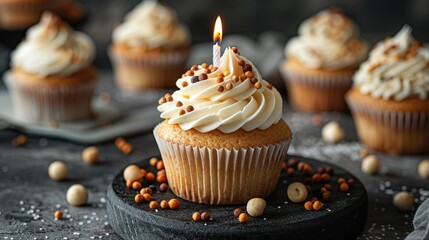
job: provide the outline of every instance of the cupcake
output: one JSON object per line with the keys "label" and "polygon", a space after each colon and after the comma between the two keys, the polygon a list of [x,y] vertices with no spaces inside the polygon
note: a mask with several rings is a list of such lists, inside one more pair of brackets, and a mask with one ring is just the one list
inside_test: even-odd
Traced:
{"label": "cupcake", "polygon": [[26,38],[11,55],[11,71],[5,81],[11,97],[14,113],[17,119],[24,122],[38,122],[47,123],[53,121],[68,121],[88,118],[91,114],[91,102],[96,84],[96,73],[91,64],[95,54],[94,44],[88,36],[83,33],[74,31],[65,23],[52,13],[46,12],[39,23],[28,30]]}
{"label": "cupcake", "polygon": [[219,68],[207,64],[195,65],[177,80],[176,84],[179,89],[172,94],[167,94],[160,99],[158,109],[165,120],[155,127],[154,135],[160,150],[171,190],[179,197],[195,202],[217,205],[242,204],[255,197],[266,198],[273,192],[277,184],[283,161],[293,135],[289,127],[282,118],[282,98],[278,91],[270,84],[263,80],[259,72],[249,60],[228,48],[222,56]]}
{"label": "cupcake", "polygon": [[361,141],[370,148],[381,151],[398,154],[413,154],[429,152],[429,96],[429,48],[424,47],[412,37],[410,26],[404,26],[395,36],[377,44],[371,52],[368,60],[361,65],[357,73],[353,76],[354,86],[347,94],[346,98],[355,120],[358,134]]}
{"label": "cupcake", "polygon": [[113,43],[110,48],[110,55],[117,85],[120,89],[125,90],[136,91],[154,88],[173,88],[176,79],[184,70],[189,51],[190,39],[189,31],[185,25],[179,22],[178,18],[173,10],[161,4],[154,0],[146,0],[141,3],[130,13],[125,18],[125,22],[116,27],[113,32]]}
{"label": "cupcake", "polygon": [[355,24],[348,18],[344,14],[340,9],[334,8],[322,11],[302,23],[299,28],[299,36],[293,38],[286,44],[285,51],[286,58],[280,67],[281,72],[283,74],[291,103],[296,109],[313,112],[322,111],[341,111],[347,108],[344,98],[345,94],[352,84],[351,78],[361,62],[366,58],[367,52],[367,44],[358,37],[358,30]]}

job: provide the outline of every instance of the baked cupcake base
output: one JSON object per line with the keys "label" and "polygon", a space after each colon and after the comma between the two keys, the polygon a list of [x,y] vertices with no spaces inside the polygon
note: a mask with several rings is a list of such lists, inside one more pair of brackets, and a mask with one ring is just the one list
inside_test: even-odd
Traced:
{"label": "baked cupcake base", "polygon": [[69,121],[89,118],[92,114],[91,105],[92,99],[96,85],[96,71],[91,67],[69,76],[65,77],[58,77],[52,76],[43,78],[30,74],[18,69],[12,70],[9,77],[6,77],[5,82],[10,94],[13,106],[14,113],[17,119],[24,122],[30,122],[47,123]]}
{"label": "baked cupcake base", "polygon": [[368,95],[361,94],[358,89],[352,89],[347,94],[347,101],[353,115],[356,124],[358,135],[361,141],[370,148],[381,151],[396,154],[416,154],[429,152],[429,143],[428,139],[429,133],[429,99],[424,100],[414,99],[406,99],[402,101],[376,99]]}
{"label": "baked cupcake base", "polygon": [[193,202],[203,203],[215,205],[245,204],[249,199],[256,197],[266,198],[275,190],[280,173],[282,163],[290,143],[292,134],[286,123],[282,120],[266,130],[255,130],[248,132],[239,130],[231,134],[224,134],[217,130],[206,133],[200,133],[195,130],[183,131],[178,125],[170,125],[165,121],[157,126],[154,130],[154,135],[161,153],[168,179],[170,189],[178,196]]}
{"label": "baked cupcake base", "polygon": [[116,83],[120,89],[128,91],[140,91],[146,89],[169,88],[174,88],[177,77],[181,75],[184,71],[186,62],[189,52],[188,48],[173,50],[156,50],[147,52],[136,49],[129,48],[125,46],[111,46],[109,52],[110,57],[114,71]]}
{"label": "baked cupcake base", "polygon": [[279,67],[284,78],[289,98],[293,107],[302,111],[314,112],[329,111],[343,111],[347,109],[347,106],[344,97],[347,91],[351,87],[352,83],[351,78],[356,69],[354,68],[330,71],[318,69],[308,69],[301,67],[297,61],[293,59],[288,59]]}

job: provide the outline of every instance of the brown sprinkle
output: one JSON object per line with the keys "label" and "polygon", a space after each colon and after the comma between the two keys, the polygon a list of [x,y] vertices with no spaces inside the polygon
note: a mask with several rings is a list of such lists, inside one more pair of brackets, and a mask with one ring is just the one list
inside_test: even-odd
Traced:
{"label": "brown sprinkle", "polygon": [[178,208],[180,204],[179,200],[178,200],[174,198],[170,200],[169,200],[168,204],[170,208],[170,209],[174,210]]}
{"label": "brown sprinkle", "polygon": [[164,169],[164,164],[162,160],[159,160],[156,164],[156,168],[157,170],[161,170]]}
{"label": "brown sprinkle", "polygon": [[242,213],[238,216],[240,217],[238,218],[240,223],[246,223],[248,220],[248,215],[246,213]]}
{"label": "brown sprinkle", "polygon": [[243,211],[239,208],[237,208],[236,210],[235,208],[233,215],[234,213],[234,216],[238,218],[239,216],[242,212]]}
{"label": "brown sprinkle", "polygon": [[319,173],[315,173],[314,175],[313,173],[312,180],[315,182],[320,182],[321,180],[322,179],[320,174]]}
{"label": "brown sprinkle", "polygon": [[313,203],[311,201],[307,201],[304,205],[305,210],[309,211],[313,210]]}
{"label": "brown sprinkle", "polygon": [[152,172],[148,172],[146,176],[146,180],[150,182],[156,181],[155,180],[155,176]]}
{"label": "brown sprinkle", "polygon": [[176,103],[176,107],[180,107],[184,105],[183,104],[181,101],[179,101]]}
{"label": "brown sprinkle", "polygon": [[192,218],[194,221],[198,221],[201,220],[201,214],[198,212],[194,212],[192,216]]}
{"label": "brown sprinkle", "polygon": [[246,70],[245,75],[247,78],[252,78],[254,76],[252,72],[251,71],[247,71]]}
{"label": "brown sprinkle", "polygon": [[195,71],[198,70],[198,66],[197,65],[193,65],[191,68],[191,70]]}
{"label": "brown sprinkle", "polygon": [[149,203],[149,207],[152,209],[154,209],[158,208],[158,203],[156,201],[152,201]]}
{"label": "brown sprinkle", "polygon": [[200,74],[198,79],[201,81],[201,80],[205,80],[208,79],[208,75],[205,73],[201,73],[203,74]]}
{"label": "brown sprinkle", "polygon": [[290,167],[290,168],[287,169],[287,174],[290,175],[294,175],[295,171],[294,169]]}
{"label": "brown sprinkle", "polygon": [[186,108],[187,113],[188,112],[192,112],[194,109],[192,105],[188,105]]}
{"label": "brown sprinkle", "polygon": [[162,200],[160,204],[160,207],[163,209],[168,209],[169,207],[168,202],[166,200]]}
{"label": "brown sprinkle", "polygon": [[203,63],[201,66],[202,68],[206,68],[207,69],[208,68],[208,64],[207,63]]}
{"label": "brown sprinkle", "polygon": [[179,112],[179,114],[180,116],[185,114],[186,113],[185,110],[181,109]]}
{"label": "brown sprinkle", "polygon": [[173,97],[171,96],[169,96],[166,98],[168,102],[169,102],[173,101]]}
{"label": "brown sprinkle", "polygon": [[227,83],[225,87],[227,89],[225,90],[229,90],[233,89],[233,85],[231,83]]}
{"label": "brown sprinkle", "polygon": [[254,86],[255,86],[256,89],[260,89],[262,86],[260,82],[256,82]]}
{"label": "brown sprinkle", "polygon": [[354,185],[354,179],[351,178],[347,180],[348,185],[350,186]]}
{"label": "brown sprinkle", "polygon": [[237,47],[233,47],[231,48],[234,53],[237,53],[238,51]]}
{"label": "brown sprinkle", "polygon": [[55,210],[54,217],[56,219],[61,219],[62,217],[62,212],[58,210],[56,212]]}
{"label": "brown sprinkle", "polygon": [[217,91],[222,92],[224,91],[224,87],[221,85],[220,85],[217,90]]}
{"label": "brown sprinkle", "polygon": [[213,69],[214,65],[213,67],[213,64],[210,64],[208,68],[208,69],[212,70],[210,69]]}
{"label": "brown sprinkle", "polygon": [[341,184],[346,182],[347,181],[343,178],[339,178],[338,180],[338,184]]}
{"label": "brown sprinkle", "polygon": [[159,189],[161,192],[164,192],[168,190],[168,184],[164,183],[161,183]]}
{"label": "brown sprinkle", "polygon": [[254,77],[252,77],[250,80],[252,84],[255,84],[259,81]]}
{"label": "brown sprinkle", "polygon": [[271,90],[272,90],[273,86],[271,84],[267,84],[266,87]]}
{"label": "brown sprinkle", "polygon": [[321,201],[316,201],[312,204],[314,205],[312,206],[315,211],[317,211],[323,208],[323,203],[319,202]]}
{"label": "brown sprinkle", "polygon": [[159,175],[158,175],[156,179],[158,183],[166,183],[167,181],[166,174],[161,174]]}
{"label": "brown sprinkle", "polygon": [[210,219],[210,216],[208,212],[203,212],[201,215],[201,220],[206,221]]}
{"label": "brown sprinkle", "polygon": [[17,147],[23,146],[27,141],[27,137],[26,136],[21,134],[11,140],[13,141],[11,142],[12,146]]}
{"label": "brown sprinkle", "polygon": [[188,70],[186,73],[187,76],[194,76],[194,71],[192,70]]}
{"label": "brown sprinkle", "polygon": [[283,171],[287,170],[287,166],[286,162],[282,162],[281,170]]}
{"label": "brown sprinkle", "polygon": [[238,62],[239,66],[242,66],[242,68],[245,64],[244,60],[240,59]]}
{"label": "brown sprinkle", "polygon": [[240,80],[239,77],[238,77],[235,75],[232,76],[232,81],[237,82],[241,81]]}
{"label": "brown sprinkle", "polygon": [[321,180],[324,182],[329,182],[330,180],[330,175],[327,173],[323,173],[321,176]]}
{"label": "brown sprinkle", "polygon": [[326,168],[326,172],[331,175],[334,173],[334,168],[329,166],[327,167]]}
{"label": "brown sprinkle", "polygon": [[129,188],[131,188],[134,182],[133,180],[127,180],[126,182],[126,186]]}
{"label": "brown sprinkle", "polygon": [[211,73],[211,69],[206,69],[206,74],[207,74]]}
{"label": "brown sprinkle", "polygon": [[199,77],[197,76],[193,76],[191,79],[191,83],[197,83],[199,81]]}
{"label": "brown sprinkle", "polygon": [[245,75],[243,74],[244,75],[240,75],[240,77],[239,77],[241,81],[245,81],[247,79]]}
{"label": "brown sprinkle", "polygon": [[161,97],[163,98],[160,98],[158,102],[160,106],[162,104],[163,104],[167,102],[167,99],[165,97]]}
{"label": "brown sprinkle", "polygon": [[289,167],[295,168],[297,166],[298,162],[296,159],[292,158],[290,159],[289,159],[287,163]]}
{"label": "brown sprinkle", "polygon": [[152,189],[151,189],[148,187],[144,188],[143,187],[140,191],[141,196],[142,195],[146,194],[146,193],[151,195],[152,193]]}
{"label": "brown sprinkle", "polygon": [[344,182],[340,184],[340,190],[344,192],[348,191],[349,189],[349,185],[346,183]]}
{"label": "brown sprinkle", "polygon": [[221,76],[217,77],[216,82],[218,83],[222,83],[224,81],[223,77],[219,77]]}
{"label": "brown sprinkle", "polygon": [[156,166],[156,165],[159,160],[159,159],[155,157],[151,157],[153,158],[150,158],[149,162],[151,166]]}
{"label": "brown sprinkle", "polygon": [[134,201],[137,203],[139,203],[143,201],[144,199],[143,195],[141,194],[136,194],[134,198]]}
{"label": "brown sprinkle", "polygon": [[243,71],[244,73],[248,71],[252,71],[252,66],[249,64],[245,64],[243,67]]}
{"label": "brown sprinkle", "polygon": [[149,202],[151,199],[151,194],[147,193],[146,193],[142,195],[144,200],[144,201]]}
{"label": "brown sprinkle", "polygon": [[132,188],[135,190],[140,190],[142,188],[142,184],[138,181],[136,181],[132,184]]}
{"label": "brown sprinkle", "polygon": [[181,83],[182,87],[187,87],[188,86],[188,82],[184,81]]}

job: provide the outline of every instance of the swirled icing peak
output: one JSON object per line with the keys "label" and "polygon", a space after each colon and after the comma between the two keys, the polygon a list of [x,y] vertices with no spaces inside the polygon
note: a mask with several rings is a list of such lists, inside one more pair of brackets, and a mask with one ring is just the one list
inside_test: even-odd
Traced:
{"label": "swirled icing peak", "polygon": [[178,79],[176,84],[179,89],[171,95],[167,94],[160,99],[158,109],[161,113],[161,117],[167,119],[169,124],[177,124],[184,130],[195,129],[203,133],[217,129],[224,133],[231,133],[241,128],[246,131],[257,129],[265,129],[278,122],[282,115],[282,98],[278,91],[270,84],[263,80],[259,72],[249,60],[239,54],[236,48],[227,48],[221,58],[221,62],[218,68],[207,64],[195,65]]}
{"label": "swirled icing peak", "polygon": [[429,48],[423,47],[421,43],[413,38],[411,34],[412,28],[406,25],[393,37],[378,43],[370,53],[370,57],[360,68],[353,78],[355,87],[359,89],[362,94],[370,94],[373,98],[392,99],[399,101],[411,97],[417,97],[423,100],[428,97],[429,89]]}
{"label": "swirled icing peak", "polygon": [[296,59],[304,66],[311,69],[339,69],[356,66],[365,59],[367,52],[367,46],[365,42],[358,38],[358,28],[350,19],[346,17],[341,9],[332,8],[320,12],[314,16],[304,21],[299,28],[299,36],[292,38],[287,44],[285,48],[285,53],[287,57],[291,57]]}
{"label": "swirled icing peak", "polygon": [[12,59],[11,63],[12,67],[21,69],[27,72],[35,74],[44,77],[51,75],[68,76],[90,65],[95,55],[95,48],[93,42],[86,34],[75,31],[58,17],[50,12],[45,12],[42,17],[40,22],[28,30],[26,38],[17,48],[12,54]]}
{"label": "swirled icing peak", "polygon": [[125,21],[113,30],[113,43],[124,43],[131,47],[140,47],[148,49],[159,48],[173,48],[187,46],[190,42],[190,34],[188,29],[184,24],[180,23],[174,11],[168,7],[159,3],[155,0],[145,0],[134,8],[125,18]]}

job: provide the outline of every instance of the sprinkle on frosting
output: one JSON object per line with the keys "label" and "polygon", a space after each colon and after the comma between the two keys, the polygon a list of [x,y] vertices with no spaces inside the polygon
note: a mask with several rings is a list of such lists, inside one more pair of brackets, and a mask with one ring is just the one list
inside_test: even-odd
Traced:
{"label": "sprinkle on frosting", "polygon": [[311,69],[329,69],[333,70],[357,66],[366,58],[367,50],[367,46],[365,42],[358,38],[358,31],[357,27],[350,19],[346,17],[341,9],[336,8],[332,8],[320,12],[316,15],[304,21],[299,28],[299,36],[292,38],[287,44],[285,48],[285,53],[288,58],[291,57],[296,59],[304,66]]}
{"label": "sprinkle on frosting", "polygon": [[[184,130],[188,130],[193,128],[201,132],[208,132],[217,129],[224,133],[231,133],[241,128],[246,131],[250,131],[256,129],[265,129],[276,123],[281,119],[282,113],[282,98],[278,91],[267,82],[263,80],[259,72],[250,61],[240,55],[237,49],[227,48],[223,54],[219,68],[206,64],[192,66],[193,76],[186,73],[182,77],[177,80],[176,85],[179,89],[171,95],[174,100],[170,102],[164,100],[165,96],[160,99],[158,109],[161,113],[161,117],[167,119],[169,124],[177,124]],[[200,80],[192,81],[196,76]]]}
{"label": "sprinkle on frosting", "polygon": [[184,24],[180,23],[176,14],[172,9],[162,4],[155,0],[144,0],[131,11],[125,18],[125,21],[113,30],[113,43],[124,43],[128,46],[148,49],[163,48],[173,48],[187,46],[190,42],[190,34],[188,29]]}
{"label": "sprinkle on frosting", "polygon": [[85,68],[91,64],[95,54],[95,48],[93,43],[89,37],[83,33],[75,31],[68,25],[62,21],[55,15],[49,12],[45,12],[42,17],[40,22],[36,25],[30,28],[27,33],[26,38],[17,48],[12,54],[12,59],[11,63],[12,67],[21,69],[27,72],[35,74],[44,77],[51,75],[67,76]]}
{"label": "sprinkle on frosting", "polygon": [[412,29],[406,25],[392,38],[388,38],[384,41],[378,43],[371,52],[368,60],[362,64],[359,70],[353,77],[355,87],[358,87],[361,93],[366,94],[370,94],[373,98],[391,99],[398,101],[412,97],[417,97],[423,100],[426,99],[429,92],[429,48],[423,47],[421,43],[413,38],[411,34]]}

